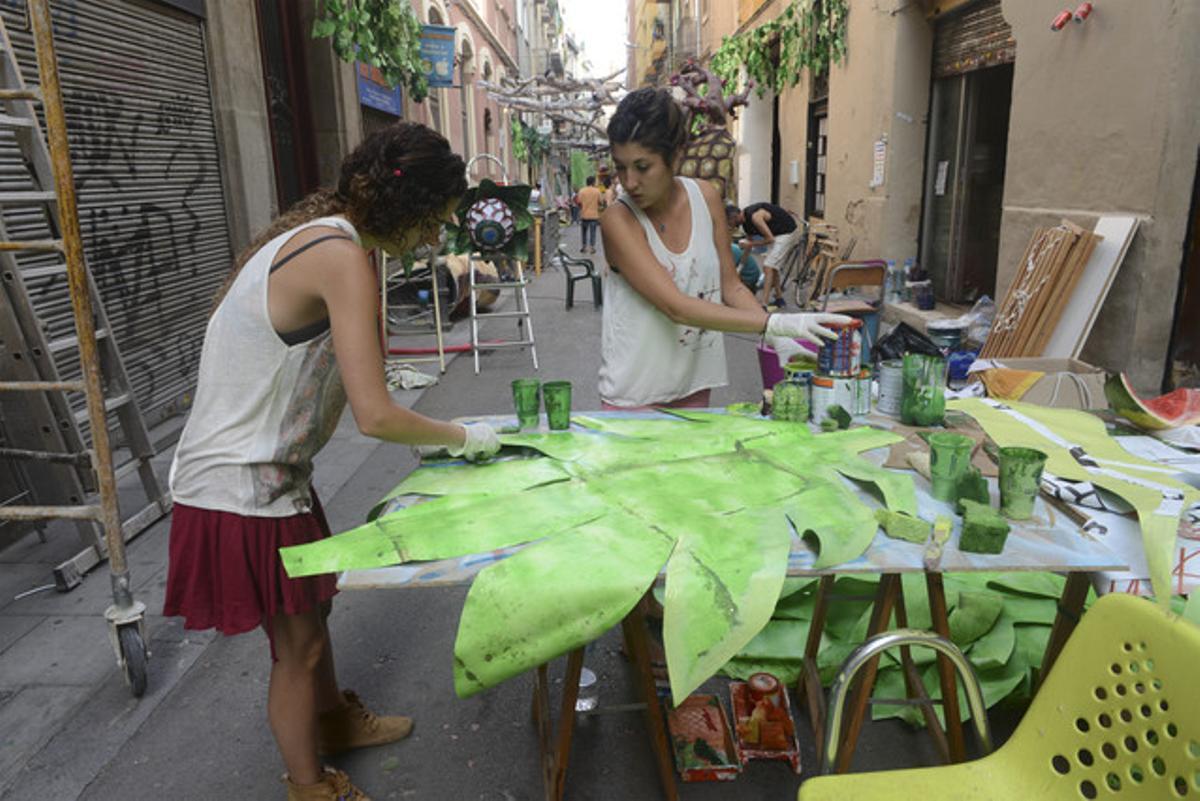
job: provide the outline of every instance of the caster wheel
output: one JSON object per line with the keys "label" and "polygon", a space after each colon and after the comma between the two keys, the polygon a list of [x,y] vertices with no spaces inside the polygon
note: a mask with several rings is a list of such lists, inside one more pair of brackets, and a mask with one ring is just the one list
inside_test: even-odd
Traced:
{"label": "caster wheel", "polygon": [[147,673],[148,657],[147,650],[136,624],[129,624],[120,627],[117,632],[123,661],[125,679],[134,697],[141,698],[145,691],[147,686]]}

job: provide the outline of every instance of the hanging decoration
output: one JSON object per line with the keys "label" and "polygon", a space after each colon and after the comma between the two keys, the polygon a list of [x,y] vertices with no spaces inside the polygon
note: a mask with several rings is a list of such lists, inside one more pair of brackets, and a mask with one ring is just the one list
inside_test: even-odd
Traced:
{"label": "hanging decoration", "polygon": [[[606,77],[594,79],[578,79],[548,75],[519,79],[504,77],[498,82],[478,81],[476,85],[487,92],[489,98],[503,107],[520,112],[544,116],[552,122],[552,134],[546,137],[546,147],[569,147],[597,151],[607,148],[604,119],[608,109],[618,102],[616,95],[623,90],[622,84],[615,80],[624,70],[622,69]],[[522,137],[528,137],[528,132],[537,130],[521,122],[525,129],[521,133]],[[514,148],[516,148],[516,125],[514,124]]]}
{"label": "hanging decoration", "polygon": [[747,76],[754,81],[760,98],[769,90],[777,94],[797,84],[806,68],[813,77],[826,73],[832,64],[840,64],[846,56],[849,0],[793,0],[778,17],[744,33],[724,37],[721,45],[711,56],[710,67],[719,77],[737,83],[744,67]]}
{"label": "hanging decoration", "polygon": [[421,26],[410,4],[393,2],[389,0],[320,0],[312,30],[312,38],[330,38],[334,51],[341,60],[351,63],[357,60],[379,68],[386,83],[391,86],[406,86],[413,101],[420,102],[428,95],[428,85],[420,53]]}
{"label": "hanging decoration", "polygon": [[[665,568],[664,643],[673,698],[681,701],[754,638],[771,617],[782,589],[794,530],[817,554],[816,567],[828,567],[861,555],[877,531],[872,512],[838,475],[875,483],[889,508],[915,515],[916,495],[910,476],[888,472],[856,457],[859,452],[897,442],[895,434],[864,428],[819,435],[792,423],[704,413],[678,413],[678,419],[573,418],[589,430],[549,435],[501,435],[502,443],[541,453],[537,458],[503,460],[490,465],[432,464],[416,470],[393,494],[421,493],[435,498],[380,517],[365,525],[321,542],[280,551],[291,576],[463,556],[526,543],[533,543],[478,573],[467,596],[455,646],[455,686],[459,696],[467,697],[591,641],[622,620]],[[483,470],[493,473],[488,482],[465,482],[464,477]]]}
{"label": "hanging decoration", "polygon": [[734,201],[733,164],[737,144],[727,129],[728,122],[736,117],[736,108],[746,105],[750,91],[755,83],[751,80],[742,92],[725,96],[724,89],[728,82],[689,58],[682,69],[670,78],[671,85],[681,88],[685,95],[682,102],[687,112],[687,127],[690,134],[679,169],[679,175],[711,181],[727,201]]}
{"label": "hanging decoration", "polygon": [[458,222],[446,224],[450,251],[456,253],[481,253],[488,257],[506,256],[519,260],[528,260],[528,230],[532,224],[532,217],[528,209],[531,187],[527,185],[500,186],[489,179],[484,179],[478,186],[468,189],[461,200],[456,214]]}

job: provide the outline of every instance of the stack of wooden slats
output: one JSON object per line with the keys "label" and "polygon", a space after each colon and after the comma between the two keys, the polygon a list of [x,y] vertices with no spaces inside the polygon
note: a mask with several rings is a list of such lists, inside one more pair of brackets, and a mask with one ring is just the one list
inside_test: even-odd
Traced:
{"label": "stack of wooden slats", "polygon": [[981,358],[1040,356],[1054,331],[1095,246],[1103,238],[1064,220],[1058,226],[1036,230],[1021,260],[1017,275],[1008,289],[980,355]]}

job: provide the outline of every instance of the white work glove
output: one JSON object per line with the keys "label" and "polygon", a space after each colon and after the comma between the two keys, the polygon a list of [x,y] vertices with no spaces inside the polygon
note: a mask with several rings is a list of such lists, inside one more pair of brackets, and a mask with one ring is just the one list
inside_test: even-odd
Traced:
{"label": "white work glove", "polygon": [[793,339],[802,339],[818,346],[823,344],[823,339],[837,339],[837,334],[823,325],[828,324],[849,324],[854,319],[846,315],[823,313],[774,313],[769,316],[764,333],[765,338],[782,337]]}
{"label": "white work glove", "polygon": [[786,368],[793,357],[799,354],[807,354],[815,357],[815,353],[791,337],[773,336],[765,337],[766,342],[776,354],[781,368]]}
{"label": "white work glove", "polygon": [[448,451],[452,457],[462,457],[469,461],[476,461],[489,458],[497,453],[500,448],[500,442],[496,433],[487,423],[470,423],[462,426],[465,433],[464,443],[460,446],[449,446]]}

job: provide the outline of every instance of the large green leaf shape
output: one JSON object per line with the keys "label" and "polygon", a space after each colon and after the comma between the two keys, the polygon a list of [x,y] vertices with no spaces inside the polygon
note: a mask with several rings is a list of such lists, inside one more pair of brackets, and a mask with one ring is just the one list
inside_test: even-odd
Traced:
{"label": "large green leaf shape", "polygon": [[590,641],[623,618],[666,566],[664,638],[673,697],[680,701],[754,638],[767,623],[783,588],[793,527],[818,545],[818,568],[854,559],[864,551],[877,530],[873,514],[838,474],[877,484],[886,503],[902,511],[916,511],[911,477],[884,472],[857,458],[859,452],[899,441],[895,435],[865,428],[815,436],[805,426],[739,416],[685,412],[657,418],[573,417],[583,431],[503,435],[503,444],[546,454],[535,458],[501,459],[482,465],[440,463],[419,468],[388,496],[434,496],[328,540],[280,550],[286,570],[294,576],[415,561],[447,559],[528,543],[525,549],[480,571],[467,597],[455,647],[455,686],[460,696],[473,694]]}
{"label": "large green leaf shape", "polygon": [[784,580],[791,537],[779,511],[767,508],[741,510],[720,518],[719,524],[685,514],[679,522],[692,531],[679,537],[676,552],[668,564],[663,633],[672,697],[677,704],[717,671],[764,627],[770,618]]}
{"label": "large green leaf shape", "polygon": [[[545,662],[547,652],[562,653],[581,647],[614,626],[632,609],[667,561],[674,543],[670,536],[645,529],[636,518],[617,510],[481,570],[468,593],[455,645],[454,681],[458,696],[467,697]],[[587,565],[587,581],[561,568],[568,563]]]}

